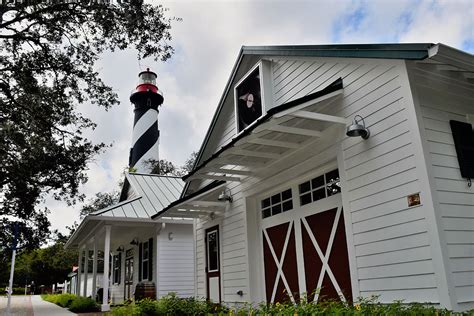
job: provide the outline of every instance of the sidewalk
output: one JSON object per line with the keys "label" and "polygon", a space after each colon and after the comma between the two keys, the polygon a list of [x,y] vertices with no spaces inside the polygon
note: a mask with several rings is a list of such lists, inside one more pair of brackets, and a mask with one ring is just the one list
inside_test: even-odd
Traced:
{"label": "sidewalk", "polygon": [[[60,316],[77,315],[65,309],[60,307],[56,305],[45,301],[38,295],[31,296],[27,295],[28,296],[12,296],[11,307],[11,316]],[[7,297],[3,296],[0,299],[0,316],[6,315]]]}

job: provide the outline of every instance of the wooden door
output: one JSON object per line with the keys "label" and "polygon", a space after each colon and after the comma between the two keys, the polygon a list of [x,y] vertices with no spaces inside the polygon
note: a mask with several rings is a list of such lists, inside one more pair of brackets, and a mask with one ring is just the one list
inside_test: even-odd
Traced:
{"label": "wooden door", "polygon": [[132,299],[133,297],[133,283],[134,265],[134,261],[133,257],[129,257],[125,259],[125,275],[124,284],[125,288],[124,295],[125,300]]}
{"label": "wooden door", "polygon": [[337,207],[332,209],[321,212],[301,218],[301,224],[303,255],[305,270],[305,274],[306,292],[308,296],[308,301],[328,300],[327,299],[335,300],[352,301],[352,293],[345,231],[342,207]]}
{"label": "wooden door", "polygon": [[289,301],[294,302],[298,301],[300,293],[306,293],[308,301],[317,301],[327,299],[333,299],[345,301],[352,301],[352,292],[345,229],[340,194],[309,206],[262,220],[262,231],[266,300],[272,303]]}
{"label": "wooden door", "polygon": [[220,268],[220,258],[219,231],[219,226],[214,227],[210,228],[205,231],[206,255],[206,267],[207,299],[215,303],[221,303]]}
{"label": "wooden door", "polygon": [[295,232],[293,221],[282,223],[282,224],[267,228],[263,230],[264,263],[265,267],[265,285],[267,301],[272,302],[297,301],[299,297],[299,287],[296,255]]}

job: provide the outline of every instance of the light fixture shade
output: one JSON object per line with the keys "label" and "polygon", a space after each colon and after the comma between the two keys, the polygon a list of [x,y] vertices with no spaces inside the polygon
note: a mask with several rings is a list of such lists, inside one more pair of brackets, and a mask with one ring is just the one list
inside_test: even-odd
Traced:
{"label": "light fixture shade", "polygon": [[347,127],[346,135],[350,137],[356,137],[360,136],[364,139],[368,139],[370,137],[370,133],[369,129],[365,127],[365,123],[363,118],[359,115],[356,115],[351,125]]}
{"label": "light fixture shade", "polygon": [[233,200],[232,196],[231,195],[226,193],[225,190],[220,194],[219,193],[218,200],[219,201],[225,201],[232,202]]}

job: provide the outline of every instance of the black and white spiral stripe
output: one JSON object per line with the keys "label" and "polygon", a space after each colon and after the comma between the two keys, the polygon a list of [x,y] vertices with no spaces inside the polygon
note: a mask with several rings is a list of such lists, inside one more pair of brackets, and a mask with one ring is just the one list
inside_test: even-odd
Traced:
{"label": "black and white spiral stripe", "polygon": [[149,169],[144,162],[150,159],[158,160],[159,137],[158,122],[158,110],[148,107],[136,107],[134,111],[135,113],[132,146],[130,156],[129,166],[133,168],[140,173],[149,173]]}

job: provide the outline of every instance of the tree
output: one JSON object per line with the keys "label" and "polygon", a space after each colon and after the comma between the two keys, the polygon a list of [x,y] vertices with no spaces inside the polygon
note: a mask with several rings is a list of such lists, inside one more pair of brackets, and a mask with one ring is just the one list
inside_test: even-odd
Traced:
{"label": "tree", "polygon": [[98,211],[114,204],[119,201],[119,191],[115,190],[111,192],[102,193],[100,192],[95,194],[95,197],[93,198],[81,208],[80,213],[80,218],[82,219],[89,214]]}
{"label": "tree", "polygon": [[194,163],[198,153],[193,151],[183,166],[179,167],[174,164],[170,161],[163,159],[158,160],[154,159],[148,159],[145,163],[151,171],[149,173],[170,176],[176,176],[181,177],[185,175],[191,171],[194,165]]}
{"label": "tree", "polygon": [[38,209],[39,204],[49,195],[73,204],[79,198],[78,187],[87,180],[86,172],[87,163],[106,146],[102,143],[93,143],[82,135],[84,131],[95,127],[94,122],[76,110],[79,104],[91,104],[106,109],[118,103],[118,95],[101,80],[99,75],[94,69],[94,65],[103,52],[135,48],[139,58],[168,59],[174,51],[169,44],[171,19],[166,17],[164,7],[146,3],[142,1],[116,2],[112,5],[104,1],[2,1],[0,5],[0,45],[2,54],[0,58],[0,162],[0,231],[1,257],[6,258],[7,245],[11,245],[12,237],[9,227],[11,216],[15,217],[21,223],[20,246],[31,248],[38,246],[49,234],[48,209]]}
{"label": "tree", "polygon": [[184,175],[185,175],[189,173],[193,170],[194,165],[198,155],[198,153],[197,151],[193,151],[185,162],[184,166],[182,166],[183,174]]}

